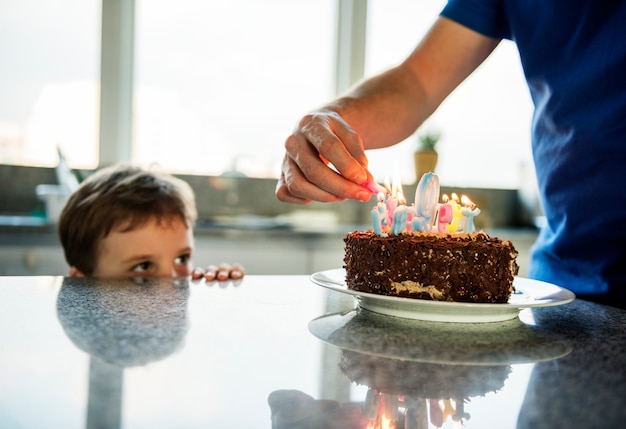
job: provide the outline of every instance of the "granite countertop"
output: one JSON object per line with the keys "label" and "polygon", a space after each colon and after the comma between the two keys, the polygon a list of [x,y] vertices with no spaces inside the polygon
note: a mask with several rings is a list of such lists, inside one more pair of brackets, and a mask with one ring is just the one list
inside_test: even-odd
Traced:
{"label": "granite countertop", "polygon": [[622,361],[626,353],[626,311],[580,300],[563,305],[522,310],[516,319],[491,323],[449,323],[408,320],[373,313],[357,307],[353,297],[314,285],[307,276],[248,276],[238,283],[208,283],[184,279],[137,282],[49,277],[0,277],[0,427],[41,428],[136,427],[304,428],[363,427],[385,409],[400,427],[451,428],[461,418],[464,428],[542,428],[573,427],[596,428],[619,427],[625,422],[626,370]]}

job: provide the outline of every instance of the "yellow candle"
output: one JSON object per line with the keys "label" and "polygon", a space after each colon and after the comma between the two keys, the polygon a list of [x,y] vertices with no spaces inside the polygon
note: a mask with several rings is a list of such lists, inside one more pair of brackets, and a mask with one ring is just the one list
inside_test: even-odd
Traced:
{"label": "yellow candle", "polygon": [[460,204],[458,204],[458,197],[453,193],[449,203],[451,207],[452,211],[452,218],[451,222],[447,225],[448,232],[453,233],[457,232],[459,227],[460,222],[463,217],[462,212],[461,213],[462,208]]}

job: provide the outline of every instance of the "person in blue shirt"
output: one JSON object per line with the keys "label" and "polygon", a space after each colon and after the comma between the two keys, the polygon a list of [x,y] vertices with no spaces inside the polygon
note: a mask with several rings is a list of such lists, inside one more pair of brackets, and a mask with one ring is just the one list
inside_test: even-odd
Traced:
{"label": "person in blue shirt", "polygon": [[532,147],[541,201],[547,221],[532,249],[529,277],[560,285],[574,291],[579,297],[626,308],[626,78],[626,2],[585,0],[524,1],[518,0],[450,0],[422,41],[402,63],[359,84],[348,93],[305,115],[285,142],[286,152],[276,190],[278,200],[291,203],[328,202],[350,199],[368,201],[371,195],[364,184],[372,179],[364,150],[391,146],[409,137],[455,88],[483,62],[503,39],[511,39],[517,46],[534,106],[532,125]]}

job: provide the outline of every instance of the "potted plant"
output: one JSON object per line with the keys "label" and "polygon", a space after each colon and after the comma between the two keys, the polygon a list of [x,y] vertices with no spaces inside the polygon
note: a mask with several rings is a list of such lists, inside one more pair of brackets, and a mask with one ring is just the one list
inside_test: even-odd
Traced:
{"label": "potted plant", "polygon": [[417,133],[417,147],[414,153],[414,162],[416,177],[416,181],[417,183],[426,172],[435,172],[438,159],[438,154],[436,150],[436,146],[440,138],[440,133],[432,130]]}

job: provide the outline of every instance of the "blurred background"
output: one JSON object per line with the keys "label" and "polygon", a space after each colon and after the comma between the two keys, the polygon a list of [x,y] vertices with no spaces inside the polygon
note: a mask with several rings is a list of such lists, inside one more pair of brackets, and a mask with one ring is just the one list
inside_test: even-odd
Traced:
{"label": "blurred background", "polygon": [[[53,166],[57,164],[56,145],[60,145],[73,168],[92,169],[120,158],[143,164],[157,163],[174,172],[213,175],[236,171],[249,177],[277,177],[283,153],[283,142],[301,116],[346,89],[361,78],[381,71],[401,61],[414,47],[445,4],[444,0],[413,1],[409,0],[178,0],[0,0],[0,94],[0,164]],[[521,182],[520,166],[530,162],[529,139],[531,104],[514,45],[504,41],[490,59],[439,108],[427,125],[440,131],[438,172],[447,185],[518,188]],[[396,168],[404,181],[414,181],[411,154],[415,145],[414,137],[392,148],[370,153],[371,170],[380,182]],[[100,145],[123,147],[106,151]]]}
{"label": "blurred background", "polygon": [[[197,230],[270,230],[283,233],[303,230],[342,235],[345,231],[368,223],[370,204],[351,202],[301,207],[279,203],[273,193],[284,151],[284,141],[303,114],[343,92],[363,78],[395,65],[409,54],[445,5],[445,0],[175,0],[0,0],[0,242],[0,263],[10,246],[31,241],[39,247],[42,231],[51,234],[50,245],[56,245],[51,197],[35,191],[38,185],[58,183],[59,148],[65,156],[68,167],[80,178],[99,167],[122,161],[148,166],[156,164],[190,182],[197,194],[200,219]],[[437,171],[445,190],[468,193],[483,211],[475,222],[480,229],[533,227],[540,212],[536,198],[530,146],[531,103],[514,44],[504,40],[494,53],[435,113],[420,131],[434,130],[439,134]],[[399,175],[409,196],[416,182],[413,154],[419,138],[413,136],[392,148],[368,152],[371,170],[377,181]],[[16,232],[31,238],[16,240]],[[334,256],[332,266],[342,265]]]}

